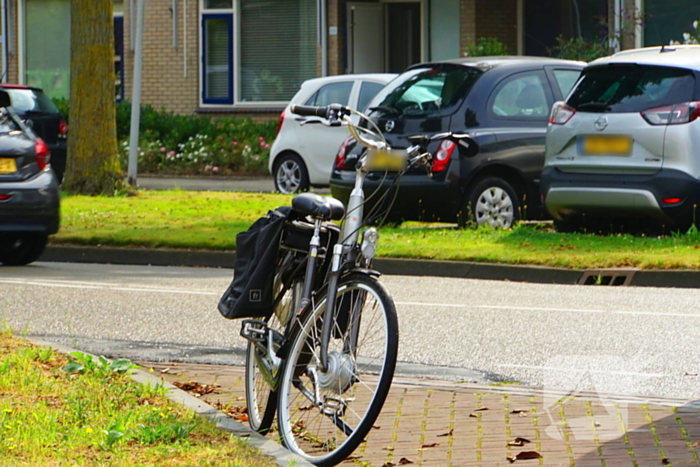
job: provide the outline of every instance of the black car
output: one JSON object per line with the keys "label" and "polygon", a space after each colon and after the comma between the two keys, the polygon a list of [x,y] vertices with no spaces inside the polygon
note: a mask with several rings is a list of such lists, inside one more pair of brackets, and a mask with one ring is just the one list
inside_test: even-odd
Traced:
{"label": "black car", "polygon": [[25,120],[35,133],[47,144],[51,154],[51,166],[59,182],[62,182],[66,166],[67,148],[67,126],[64,116],[49,97],[39,88],[24,85],[6,84],[0,84],[0,92],[5,91],[9,96],[12,107],[19,117]]}
{"label": "black car", "polygon": [[[364,186],[367,201],[366,210],[375,207],[380,211],[394,202],[387,221],[409,220],[488,224],[501,227],[511,227],[518,219],[536,219],[546,215],[541,202],[538,184],[544,161],[544,144],[550,110],[554,102],[563,99],[576,82],[585,63],[558,59],[521,57],[477,57],[414,65],[380,91],[369,105],[369,117],[381,130],[392,149],[409,147],[408,136],[421,134],[430,135],[448,131],[469,134],[478,144],[478,154],[473,157],[460,157],[461,148],[448,140],[434,141],[429,149],[434,156],[430,178],[423,167],[411,169],[398,181],[392,174],[370,173]],[[339,150],[330,181],[332,195],[347,203],[354,182],[354,169],[361,148],[348,139]]]}
{"label": "black car", "polygon": [[6,97],[0,93],[0,263],[7,265],[24,265],[36,260],[44,250],[49,235],[57,232],[59,227],[59,190],[58,181],[51,168],[49,147],[13,112]]}

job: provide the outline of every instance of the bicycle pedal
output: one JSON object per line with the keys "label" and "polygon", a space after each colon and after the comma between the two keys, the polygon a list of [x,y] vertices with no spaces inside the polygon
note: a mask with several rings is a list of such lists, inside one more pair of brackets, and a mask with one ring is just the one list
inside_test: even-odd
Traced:
{"label": "bicycle pedal", "polygon": [[256,342],[260,343],[265,342],[268,333],[268,329],[267,325],[264,321],[253,319],[244,319],[242,322],[240,334],[242,337],[252,342]]}

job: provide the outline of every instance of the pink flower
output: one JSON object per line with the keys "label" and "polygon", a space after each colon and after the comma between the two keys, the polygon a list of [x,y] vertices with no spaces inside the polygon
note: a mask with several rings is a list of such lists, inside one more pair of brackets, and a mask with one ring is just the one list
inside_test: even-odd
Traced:
{"label": "pink flower", "polygon": [[208,165],[206,165],[204,169],[206,171],[208,171],[212,169],[212,167]]}
{"label": "pink flower", "polygon": [[171,151],[166,154],[167,159],[168,158],[171,158],[175,156],[175,151]]}
{"label": "pink flower", "polygon": [[215,166],[215,167],[212,168],[212,171],[216,173],[220,172],[219,171],[219,168]]}
{"label": "pink flower", "polygon": [[165,147],[161,147],[160,150],[161,153],[166,152],[166,148]]}
{"label": "pink flower", "polygon": [[264,137],[262,136],[261,136],[257,139],[260,141],[264,141]]}

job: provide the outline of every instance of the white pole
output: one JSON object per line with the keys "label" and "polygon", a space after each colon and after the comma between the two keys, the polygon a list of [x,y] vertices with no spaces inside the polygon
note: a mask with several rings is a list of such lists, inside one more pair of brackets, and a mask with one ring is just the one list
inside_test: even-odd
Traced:
{"label": "white pole", "polygon": [[128,168],[127,174],[128,178],[128,183],[135,188],[137,181],[137,174],[140,116],[141,83],[142,69],[142,47],[143,27],[144,13],[146,0],[138,0],[138,7],[137,22],[134,48],[135,52],[134,59],[133,84],[132,97],[131,121],[129,151]]}

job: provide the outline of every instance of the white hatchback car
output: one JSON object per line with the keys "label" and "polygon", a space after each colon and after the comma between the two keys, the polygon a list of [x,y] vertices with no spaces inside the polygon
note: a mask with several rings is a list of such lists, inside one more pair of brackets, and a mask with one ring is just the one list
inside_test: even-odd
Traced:
{"label": "white hatchback car", "polygon": [[288,110],[294,104],[321,106],[337,103],[362,111],[379,90],[397,75],[388,73],[379,74],[361,74],[331,76],[306,80],[280,116],[277,136],[271,148],[269,165],[269,169],[273,176],[276,189],[281,193],[290,194],[307,190],[312,186],[317,187],[328,186],[334,160],[339,147],[350,134],[345,127],[328,128],[318,124],[308,124],[312,119],[295,115]]}

